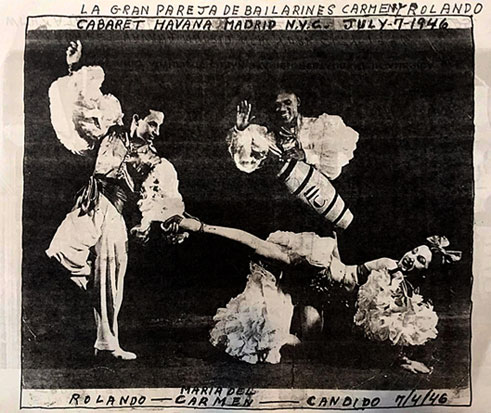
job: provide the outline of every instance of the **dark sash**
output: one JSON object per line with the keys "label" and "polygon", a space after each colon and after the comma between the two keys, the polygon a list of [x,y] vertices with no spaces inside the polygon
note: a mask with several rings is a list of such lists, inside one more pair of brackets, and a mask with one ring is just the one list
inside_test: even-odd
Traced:
{"label": "dark sash", "polygon": [[100,175],[96,175],[90,177],[87,185],[78,192],[75,208],[81,208],[80,216],[87,214],[92,211],[93,211],[99,200],[99,195],[102,193],[112,203],[119,213],[122,213],[124,205],[128,198],[122,183],[115,179],[109,178]]}

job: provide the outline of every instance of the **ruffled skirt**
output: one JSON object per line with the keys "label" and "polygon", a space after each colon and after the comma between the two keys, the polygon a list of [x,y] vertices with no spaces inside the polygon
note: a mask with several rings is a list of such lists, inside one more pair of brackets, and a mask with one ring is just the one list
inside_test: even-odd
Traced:
{"label": "ruffled skirt", "polygon": [[387,271],[372,271],[366,283],[360,287],[357,302],[357,312],[354,318],[355,324],[363,329],[366,336],[370,339],[378,341],[384,341],[388,340],[391,344],[404,346],[415,345],[422,345],[431,339],[435,339],[437,335],[437,329],[438,317],[431,304],[423,301],[423,297],[416,292],[409,294],[403,277],[397,278],[392,278]]}
{"label": "ruffled skirt", "polygon": [[288,344],[294,345],[299,342],[298,338],[289,333],[294,308],[290,295],[283,293],[276,283],[275,276],[258,264],[251,263],[247,284],[243,292],[229,301],[225,308],[220,308],[214,317],[214,326],[210,334],[210,341],[214,346],[224,349],[226,353],[242,361],[253,364],[264,362],[275,364],[280,362],[281,357],[280,350],[283,345]]}

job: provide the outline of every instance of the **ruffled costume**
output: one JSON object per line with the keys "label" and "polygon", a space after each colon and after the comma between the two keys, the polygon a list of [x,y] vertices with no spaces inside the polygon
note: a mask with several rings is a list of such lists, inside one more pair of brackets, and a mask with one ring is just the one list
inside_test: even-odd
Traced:
{"label": "ruffled costume", "polygon": [[437,337],[437,329],[438,317],[430,303],[425,302],[417,290],[414,290],[399,271],[392,275],[385,269],[371,272],[366,283],[359,288],[357,303],[357,311],[354,318],[355,324],[363,329],[364,333],[369,339],[379,341],[388,341],[393,345],[408,346],[421,345]]}
{"label": "ruffled costume", "polygon": [[234,357],[251,364],[255,364],[259,362],[265,362],[274,364],[279,363],[281,358],[280,351],[281,347],[286,344],[296,344],[299,340],[289,332],[294,309],[290,295],[283,293],[277,285],[275,276],[259,264],[251,263],[247,283],[243,292],[228,302],[225,308],[220,308],[214,317],[215,324],[210,334],[210,340],[213,345],[219,347],[224,347],[226,353]]}
{"label": "ruffled costume", "polygon": [[[297,140],[305,155],[305,162],[313,166],[332,180],[336,179],[341,173],[343,167],[347,165],[354,156],[359,136],[352,128],[346,125],[340,116],[323,114],[317,117],[306,117],[299,115],[294,129]],[[242,131],[234,128],[229,131],[227,138],[230,153],[238,169],[247,173],[253,172],[261,167],[268,156],[269,146],[274,144],[285,149],[281,140],[274,133],[263,126],[252,124]]]}
{"label": "ruffled costume", "polygon": [[[252,364],[263,362],[275,364],[280,362],[281,358],[280,349],[286,344],[294,345],[299,343],[299,339],[290,333],[290,329],[294,307],[291,296],[283,291],[278,284],[278,279],[260,263],[251,263],[246,286],[243,292],[228,302],[225,308],[220,308],[214,317],[214,326],[210,334],[210,340],[213,345],[224,349],[226,353],[242,361]],[[335,238],[323,238],[313,233],[297,233],[277,231],[269,236],[267,240],[281,246],[289,255],[293,263],[304,262],[320,269],[330,265],[333,256],[337,254],[336,242]]]}
{"label": "ruffled costume", "polygon": [[103,94],[100,89],[105,77],[103,69],[99,66],[84,66],[70,75],[61,77],[52,83],[49,89],[49,96],[51,121],[57,137],[64,146],[72,152],[80,155],[92,150],[97,142],[101,140],[112,125],[122,125],[123,114],[119,100],[111,94]]}

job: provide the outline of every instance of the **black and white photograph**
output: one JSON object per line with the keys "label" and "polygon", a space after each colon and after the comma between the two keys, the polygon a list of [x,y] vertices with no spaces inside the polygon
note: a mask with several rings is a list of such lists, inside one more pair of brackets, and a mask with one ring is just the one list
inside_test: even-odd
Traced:
{"label": "black and white photograph", "polygon": [[[434,16],[393,9],[361,11],[354,3],[292,7],[256,10],[244,6],[233,18],[203,10],[205,16],[188,18],[164,4],[96,11],[87,3],[76,16],[30,16],[27,21],[23,59],[24,138],[22,208],[21,326],[21,408],[96,408],[137,407],[223,409],[359,409],[455,406],[471,406],[471,367],[472,307],[475,201],[475,43],[472,17],[441,13]],[[50,392],[61,391],[62,400],[48,404]]]}

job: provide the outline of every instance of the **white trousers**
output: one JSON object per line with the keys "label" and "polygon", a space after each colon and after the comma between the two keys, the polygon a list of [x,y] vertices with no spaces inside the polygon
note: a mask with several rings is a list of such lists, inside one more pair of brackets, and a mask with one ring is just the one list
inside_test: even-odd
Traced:
{"label": "white trousers", "polygon": [[[115,350],[119,348],[118,331],[118,324],[117,320],[123,298],[124,280],[127,264],[127,234],[125,222],[122,216],[105,196],[100,193],[98,203],[94,210],[84,216],[79,216],[80,209],[76,209],[68,214],[57,230],[47,251],[47,255],[56,259],[74,276],[86,276],[93,279],[94,314],[97,330],[97,336],[94,347],[100,350]],[[90,248],[96,254],[93,262],[89,261]]]}

